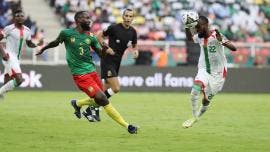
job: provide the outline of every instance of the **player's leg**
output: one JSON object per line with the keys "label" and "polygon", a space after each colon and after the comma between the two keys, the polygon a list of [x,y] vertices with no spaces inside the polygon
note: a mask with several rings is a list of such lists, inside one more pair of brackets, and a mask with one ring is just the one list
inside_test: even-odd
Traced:
{"label": "player's leg", "polygon": [[81,118],[81,114],[80,110],[82,106],[86,105],[90,106],[88,105],[96,105],[96,104],[92,98],[87,98],[79,100],[73,99],[71,100],[71,104],[73,107],[75,111],[74,113],[76,117],[80,119]]}
{"label": "player's leg", "polygon": [[[108,87],[104,92],[107,98],[109,98],[120,90],[120,85],[119,81],[117,77],[111,77],[113,78],[109,78],[106,80],[106,86],[108,86]],[[86,112],[86,115],[91,115],[96,119],[94,120],[99,121],[101,120],[100,117],[100,110],[98,106],[90,106],[85,110],[84,115]],[[92,121],[88,120],[91,122],[94,122]],[[109,79],[111,80],[107,81]],[[90,116],[89,118],[91,118]]]}
{"label": "player's leg", "polygon": [[185,121],[182,125],[184,128],[188,128],[192,126],[194,123],[198,121],[198,103],[200,96],[200,94],[204,86],[204,84],[200,81],[195,81],[192,88],[190,96],[192,97],[190,97],[192,112],[192,118],[189,119]]}
{"label": "player's leg", "polygon": [[[102,78],[103,90],[106,90],[110,88],[110,84],[106,81],[107,80]],[[107,96],[107,98],[108,98],[108,97]]]}
{"label": "player's leg", "polygon": [[8,73],[7,73],[5,74],[4,75],[4,84],[5,84],[12,79],[11,75],[10,77]]}
{"label": "player's leg", "polygon": [[[101,121],[99,113],[99,107],[100,107],[99,105],[95,103],[96,104],[84,104],[89,106],[85,109],[86,110],[82,112],[83,116],[90,122],[94,122]],[[88,100],[86,99],[81,99],[84,100]]]}
{"label": "player's leg", "polygon": [[212,98],[220,91],[222,90],[225,80],[223,77],[214,77],[216,78],[211,77],[211,81],[209,81],[209,85],[208,86],[205,90],[206,97],[205,95],[204,99],[203,97],[202,104],[199,109],[198,113],[198,117],[200,117],[209,109]]}
{"label": "player's leg", "polygon": [[3,96],[7,92],[14,89],[14,88],[19,86],[23,81],[22,75],[21,73],[21,69],[19,65],[18,60],[15,60],[11,57],[8,62],[3,62],[3,63],[5,67],[5,73],[4,84],[0,89],[0,96]]}
{"label": "player's leg", "polygon": [[107,86],[109,86],[104,92],[107,97],[109,98],[113,95],[119,92],[120,90],[120,83],[118,79],[118,77],[109,77],[111,78],[107,78],[106,81]]}
{"label": "player's leg", "polygon": [[[101,121],[100,114],[100,110],[99,106],[90,106],[88,107],[87,107],[83,113],[83,114],[85,117],[86,118],[91,122]],[[114,93],[115,95],[115,93],[112,88],[111,86],[115,86],[115,81],[116,81],[118,81],[118,79],[118,77],[117,80],[115,78],[117,77],[114,77],[113,78],[108,78],[110,79],[114,79],[112,80],[109,81],[105,80],[103,87],[104,91],[105,89],[104,94],[105,94],[107,98],[110,98]],[[119,81],[118,84],[120,87],[119,83]]]}
{"label": "player's leg", "polygon": [[23,82],[22,75],[23,74],[15,74],[14,77],[14,79],[11,79],[4,84],[0,89],[0,95],[2,96],[7,92],[11,90],[12,90],[17,87]]}
{"label": "player's leg", "polygon": [[[103,85],[103,89],[105,94],[108,99],[113,95],[118,92],[119,92],[120,88],[120,84],[118,78],[118,73],[120,65],[111,65],[101,62],[101,76],[104,81]],[[83,115],[90,121],[88,122],[93,122],[100,121],[100,110],[98,106],[89,106],[83,113]],[[95,120],[97,121],[93,121],[93,117]]]}
{"label": "player's leg", "polygon": [[[3,88],[6,88],[4,86],[11,80],[13,79],[8,75],[10,74],[7,73],[5,74],[4,75],[4,83],[2,87],[0,89],[0,99],[2,99],[3,101],[4,97],[4,91],[7,90]],[[1,94],[1,92],[2,92],[2,93]]]}
{"label": "player's leg", "polygon": [[205,98],[202,99],[202,104],[199,109],[198,113],[198,117],[200,117],[209,109],[210,105],[210,100]]}
{"label": "player's leg", "polygon": [[198,121],[198,104],[201,92],[205,98],[205,89],[207,86],[209,78],[209,74],[204,71],[206,70],[199,70],[195,78],[194,84],[191,91],[190,97],[192,112],[192,118],[189,119],[185,121],[182,125],[184,128],[188,128],[192,126],[194,123]]}
{"label": "player's leg", "polygon": [[22,84],[23,80],[22,73],[18,73],[14,75],[15,81],[16,81],[16,85],[19,86]]}
{"label": "player's leg", "polygon": [[202,90],[204,85],[203,83],[199,81],[195,81],[192,87],[191,93],[190,96],[191,105],[192,111],[192,115],[193,117],[197,117],[198,105],[198,103],[200,96]]}
{"label": "player's leg", "polygon": [[120,66],[120,63],[118,64],[115,63],[111,65],[103,65],[107,67],[103,67],[104,69],[102,74],[102,78],[105,80],[105,84],[106,88],[104,92],[107,97],[108,98],[109,98],[120,91],[120,83],[118,79],[118,75]]}
{"label": "player's leg", "polygon": [[[89,105],[94,104],[94,100],[91,100],[91,98],[87,98],[79,100],[73,99],[71,100],[71,104],[73,107],[75,111],[74,113],[76,117],[80,119],[81,117],[81,111],[80,111],[82,106],[87,105]],[[85,78],[87,77],[78,75],[73,75],[73,78],[74,82],[78,88],[84,92],[86,92],[83,90],[85,90],[87,83],[85,83]]]}
{"label": "player's leg", "polygon": [[133,125],[127,123],[120,114],[112,105],[109,101],[106,96],[102,91],[98,91],[95,95],[94,97],[95,101],[98,105],[102,106],[107,114],[109,116],[115,121],[119,124],[124,127],[128,130],[128,132],[132,134],[137,133],[137,127]]}
{"label": "player's leg", "polygon": [[[116,86],[116,88],[119,88],[118,91],[120,90],[120,85],[117,75],[118,77],[119,66],[115,67],[116,66],[109,66],[106,71],[107,71],[107,75],[103,76],[105,75],[101,76],[105,79],[105,86],[109,88],[104,89],[104,86],[101,82],[99,78],[96,78],[96,81],[101,88],[103,88],[104,91],[105,89],[104,93],[108,99],[115,93],[112,89],[112,86]],[[92,113],[92,117],[95,118],[96,121],[100,121],[100,111],[99,107],[95,106],[89,106],[90,108],[91,109],[87,108],[86,111],[90,116],[90,112]],[[111,72],[108,72],[109,71]]]}
{"label": "player's leg", "polygon": [[[89,97],[93,98],[96,104],[103,107],[105,111],[108,115],[109,116],[118,123],[126,128],[127,128],[130,133],[136,133],[137,131],[137,127],[128,124],[114,107],[110,103],[108,99],[104,93],[103,92],[102,84],[100,79],[97,73],[95,72],[81,76],[73,76],[75,82],[81,90],[85,92]],[[75,111],[77,110],[74,107]]]}

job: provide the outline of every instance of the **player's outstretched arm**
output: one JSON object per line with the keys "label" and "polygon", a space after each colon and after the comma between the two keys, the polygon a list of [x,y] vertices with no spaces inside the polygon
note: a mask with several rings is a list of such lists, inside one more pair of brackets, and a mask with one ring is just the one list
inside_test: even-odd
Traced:
{"label": "player's outstretched arm", "polygon": [[99,31],[96,36],[99,43],[103,49],[104,51],[104,49],[107,50],[108,48],[107,54],[109,54],[113,55],[114,54],[113,51],[109,46],[109,45],[104,42],[104,37],[105,37],[103,33],[103,31]]}
{"label": "player's outstretched arm", "polygon": [[38,52],[37,51],[36,55],[40,55],[46,50],[50,48],[53,48],[59,45],[60,41],[61,43],[59,36],[57,39],[51,42],[50,42],[45,46]]}
{"label": "player's outstretched arm", "polygon": [[31,48],[35,48],[35,47],[43,45],[44,43],[43,39],[41,39],[38,44],[33,43],[32,40],[27,40],[26,42],[27,46]]}
{"label": "player's outstretched arm", "polygon": [[92,46],[95,51],[99,56],[100,58],[104,58],[102,57],[106,56],[106,54],[114,55],[115,53],[104,41],[104,36],[103,31],[99,31],[96,36],[96,39],[94,40],[97,40],[93,43],[96,45]]}
{"label": "player's outstretched arm", "polygon": [[104,39],[103,31],[99,31],[96,36],[98,41],[101,45],[104,45],[105,44]]}
{"label": "player's outstretched arm", "polygon": [[97,53],[100,58],[102,58],[106,56],[106,54],[114,55],[115,53],[111,48],[105,45],[98,47],[93,47],[94,51]]}
{"label": "player's outstretched arm", "polygon": [[236,51],[237,50],[235,46],[229,41],[222,44],[222,45],[226,47],[232,51]]}
{"label": "player's outstretched arm", "polygon": [[219,42],[221,42],[222,45],[226,47],[232,51],[236,51],[237,50],[235,46],[229,41],[223,42],[223,39],[219,31],[217,29],[215,30],[216,34],[216,37]]}

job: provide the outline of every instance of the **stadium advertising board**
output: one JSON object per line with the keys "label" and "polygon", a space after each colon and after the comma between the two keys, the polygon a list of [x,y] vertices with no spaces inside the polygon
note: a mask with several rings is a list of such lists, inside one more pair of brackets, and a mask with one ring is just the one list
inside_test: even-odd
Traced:
{"label": "stadium advertising board", "polygon": [[[122,91],[141,91],[146,92],[163,91],[172,92],[170,91],[179,92],[189,92],[193,84],[194,77],[197,71],[196,67],[183,67],[161,68],[157,68],[145,66],[125,66],[121,68],[119,78],[121,86]],[[23,65],[22,68],[24,81],[20,87],[23,90],[53,90],[78,90],[74,85],[71,74],[66,66],[43,66]],[[237,68],[233,69],[229,69],[228,76],[223,89],[223,92],[270,92],[270,80],[269,82],[270,69],[268,68],[258,69],[260,68]],[[3,76],[1,70],[0,83],[3,83]]]}

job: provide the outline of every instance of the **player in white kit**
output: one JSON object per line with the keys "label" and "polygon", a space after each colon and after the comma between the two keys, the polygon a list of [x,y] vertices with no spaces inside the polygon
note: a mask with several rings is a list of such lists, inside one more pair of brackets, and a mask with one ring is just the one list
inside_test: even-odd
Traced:
{"label": "player in white kit", "polygon": [[[186,32],[187,40],[195,43],[199,43],[200,47],[200,55],[198,65],[198,72],[195,78],[193,88],[192,86],[191,94],[192,114],[192,118],[187,120],[183,123],[183,127],[187,128],[191,127],[194,123],[198,121],[199,117],[203,115],[208,108],[210,104],[211,99],[221,90],[224,84],[227,72],[227,65],[226,67],[227,62],[224,51],[224,46],[232,51],[236,51],[236,47],[217,30],[210,30],[209,27],[208,20],[205,16],[200,16],[197,24],[195,28],[199,34],[192,35],[189,28],[186,28]],[[203,93],[202,105],[198,109],[198,103],[201,92]]]}
{"label": "player in white kit", "polygon": [[23,82],[22,74],[19,60],[21,55],[22,47],[26,41],[27,46],[31,48],[38,46],[43,44],[43,41],[40,41],[37,45],[32,42],[31,39],[31,32],[29,28],[23,25],[25,18],[25,16],[22,10],[16,10],[13,14],[13,19],[14,23],[5,27],[2,32],[1,30],[0,33],[0,42],[2,39],[6,39],[6,46],[5,50],[1,45],[0,48],[0,52],[2,56],[2,60],[4,67],[4,84],[0,89],[0,97],[3,97],[4,93],[17,87]]}

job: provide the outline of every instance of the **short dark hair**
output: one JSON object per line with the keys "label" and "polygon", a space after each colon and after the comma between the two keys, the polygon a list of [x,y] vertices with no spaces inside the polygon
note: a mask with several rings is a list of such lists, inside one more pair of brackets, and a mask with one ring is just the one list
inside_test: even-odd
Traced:
{"label": "short dark hair", "polygon": [[86,11],[79,11],[75,13],[74,20],[77,21],[80,16],[84,13],[89,13]]}
{"label": "short dark hair", "polygon": [[204,24],[208,24],[209,22],[208,18],[204,16],[199,16],[199,20],[201,20]]}
{"label": "short dark hair", "polygon": [[18,9],[13,12],[13,17],[17,16],[15,15],[19,13],[24,13],[22,9]]}
{"label": "short dark hair", "polygon": [[126,8],[123,12],[122,16],[123,15],[127,12],[125,11],[132,11],[134,10],[130,8]]}

